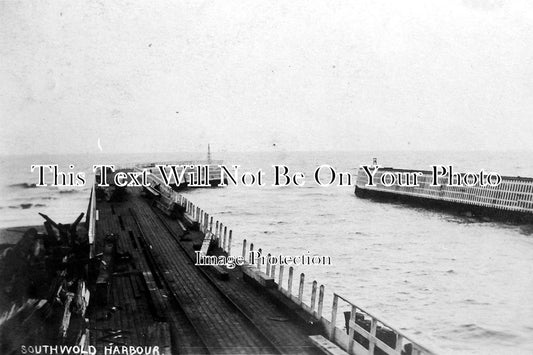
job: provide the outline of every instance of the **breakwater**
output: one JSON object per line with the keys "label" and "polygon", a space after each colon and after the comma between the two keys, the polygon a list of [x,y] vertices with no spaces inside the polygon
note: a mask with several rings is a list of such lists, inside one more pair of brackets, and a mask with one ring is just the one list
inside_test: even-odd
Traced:
{"label": "breakwater", "polygon": [[479,182],[472,186],[456,185],[451,185],[447,183],[449,179],[443,176],[435,177],[431,171],[418,171],[417,185],[388,184],[380,178],[385,174],[410,174],[416,171],[405,169],[380,168],[373,178],[374,186],[369,186],[367,175],[361,167],[356,178],[355,194],[359,197],[371,198],[404,202],[431,208],[438,208],[480,217],[488,217],[504,221],[511,221],[521,223],[533,223],[533,178],[503,176],[500,183],[496,186]]}

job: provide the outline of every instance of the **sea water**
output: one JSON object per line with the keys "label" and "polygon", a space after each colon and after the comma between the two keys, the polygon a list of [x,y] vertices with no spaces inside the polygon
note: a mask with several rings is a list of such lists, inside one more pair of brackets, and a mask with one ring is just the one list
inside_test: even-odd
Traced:
{"label": "sea water", "polygon": [[[359,164],[370,164],[375,156],[380,165],[425,170],[434,164],[453,165],[456,171],[474,171],[482,169],[512,176],[533,176],[533,164],[527,152],[289,152],[273,151],[266,153],[226,153],[215,156],[229,166],[236,164],[243,171],[264,171],[264,186],[247,186],[240,184],[223,188],[187,190],[185,196],[233,231],[232,254],[240,255],[243,238],[272,255],[301,255],[305,253],[331,257],[331,266],[297,266],[293,288],[294,293],[301,272],[305,273],[305,299],[308,303],[312,280],[316,280],[326,288],[325,316],[331,308],[332,292],[336,292],[394,327],[411,335],[420,343],[443,353],[533,353],[533,227],[484,221],[393,203],[383,203],[354,197],[353,186],[320,186],[313,182],[313,173],[318,166],[327,164],[339,171],[356,174]],[[37,173],[30,173],[30,164],[54,163],[67,170],[69,164],[89,175],[92,164],[109,163],[123,165],[153,161],[202,159],[202,154],[176,154],[84,155],[1,157],[0,227],[40,224],[42,220],[37,212],[45,213],[58,222],[69,223],[87,209],[90,187],[36,187]],[[306,183],[302,186],[273,186],[272,165],[286,165],[291,172],[304,172]],[[350,308],[341,303],[339,312]]]}

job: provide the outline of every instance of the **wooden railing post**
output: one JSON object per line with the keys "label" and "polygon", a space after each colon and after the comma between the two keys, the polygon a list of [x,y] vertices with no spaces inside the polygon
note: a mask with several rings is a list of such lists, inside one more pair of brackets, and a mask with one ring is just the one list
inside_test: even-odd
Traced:
{"label": "wooden railing post", "polygon": [[316,301],[317,287],[317,281],[315,280],[312,285],[311,302],[311,311],[314,312],[315,310]]}
{"label": "wooden railing post", "polygon": [[270,259],[271,255],[269,252],[267,255],[266,268],[265,272],[267,276],[270,276]]}
{"label": "wooden railing post", "polygon": [[369,340],[369,354],[374,354],[375,348],[375,341],[377,326],[377,320],[373,317],[371,317],[371,321],[370,334],[371,336]]}
{"label": "wooden railing post", "polygon": [[354,329],[351,325],[355,323],[356,317],[356,308],[353,304],[352,307],[350,316],[350,320],[348,330],[349,328],[348,335],[349,333],[348,346],[348,351],[349,355],[354,353],[352,350],[354,342]]}
{"label": "wooden railing post", "polygon": [[289,267],[288,285],[288,289],[289,295],[292,293],[292,289],[293,275],[294,269],[291,265],[291,267]]}
{"label": "wooden railing post", "polygon": [[319,289],[318,309],[317,314],[318,312],[318,315],[319,320],[322,316],[323,305],[324,299],[324,293],[325,289],[324,285],[321,285]]}
{"label": "wooden railing post", "polygon": [[250,243],[250,248],[248,258],[249,260],[247,261],[251,264],[252,259],[252,255],[254,247],[253,243]]}
{"label": "wooden railing post", "polygon": [[283,288],[283,284],[284,269],[284,265],[281,264],[279,270],[279,276],[278,283],[278,287],[282,289]]}
{"label": "wooden railing post", "polygon": [[298,297],[299,302],[302,302],[303,298],[304,285],[305,277],[304,273],[301,273],[300,278],[299,288]]}
{"label": "wooden railing post", "polygon": [[[245,238],[243,241],[242,254],[242,258],[243,256],[244,260],[246,260],[246,256],[247,242]],[[230,232],[230,236],[231,238],[231,234]]]}
{"label": "wooden railing post", "polygon": [[330,340],[334,341],[334,336],[336,324],[337,311],[338,303],[338,296],[335,292],[334,294],[333,303],[332,307],[331,320],[329,336]]}
{"label": "wooden railing post", "polygon": [[270,275],[271,278],[275,280],[276,272],[276,266],[275,264],[271,266]]}
{"label": "wooden railing post", "polygon": [[227,249],[227,254],[230,255],[231,255],[232,238],[232,230],[230,230],[229,233]]}
{"label": "wooden railing post", "polygon": [[223,250],[226,250],[227,252],[227,228],[228,227],[224,226],[223,239]]}
{"label": "wooden railing post", "polygon": [[202,220],[202,216],[203,215],[199,214],[198,225],[199,223],[199,231],[202,232],[203,232],[203,228],[201,218]]}
{"label": "wooden railing post", "polygon": [[400,354],[403,349],[403,336],[401,334],[397,334],[397,336],[395,350]]}
{"label": "wooden railing post", "polygon": [[256,265],[259,271],[261,268],[261,262],[262,250],[260,247],[258,250],[258,254],[257,263]]}

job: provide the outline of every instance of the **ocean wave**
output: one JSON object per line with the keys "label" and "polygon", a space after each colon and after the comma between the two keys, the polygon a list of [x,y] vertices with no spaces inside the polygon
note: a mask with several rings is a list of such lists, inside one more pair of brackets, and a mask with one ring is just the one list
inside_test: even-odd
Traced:
{"label": "ocean wave", "polygon": [[462,324],[455,332],[459,337],[468,338],[487,338],[505,340],[510,341],[517,336],[509,332],[502,331],[489,329],[479,326],[475,324]]}
{"label": "ocean wave", "polygon": [[[8,206],[8,208],[15,209],[25,209],[36,208],[45,207],[48,205],[40,203],[35,204],[31,203],[23,203],[16,205],[12,205]],[[3,208],[2,206],[1,208]]]}
{"label": "ocean wave", "polygon": [[26,189],[29,188],[37,188],[37,185],[34,183],[29,183],[23,182],[25,183],[17,183],[9,185],[9,187],[22,188]]}
{"label": "ocean wave", "polygon": [[66,190],[59,190],[59,193],[62,194],[80,193],[85,192],[82,190],[74,189],[70,189]]}

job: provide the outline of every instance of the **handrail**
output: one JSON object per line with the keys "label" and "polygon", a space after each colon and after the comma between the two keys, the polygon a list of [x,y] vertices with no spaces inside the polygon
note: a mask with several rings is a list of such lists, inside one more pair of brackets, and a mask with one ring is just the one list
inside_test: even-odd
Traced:
{"label": "handrail", "polygon": [[[411,336],[406,335],[406,333],[398,330],[388,324],[371,313],[356,305],[346,298],[336,293],[333,293],[334,297],[332,311],[332,316],[337,313],[338,309],[338,299],[340,299],[347,303],[351,306],[350,319],[348,325],[349,339],[351,343],[349,346],[350,349],[353,345],[354,333],[357,333],[365,338],[369,341],[369,354],[372,354],[371,349],[372,345],[377,346],[382,350],[388,354],[401,355],[402,348],[404,344],[403,341],[406,340],[411,343],[414,351],[425,354],[434,354],[434,352],[423,346],[415,342]],[[391,347],[383,341],[376,337],[378,323],[384,326],[395,333],[396,343],[395,348]],[[356,323],[356,319],[357,309],[371,318],[371,323],[370,332],[360,326]],[[331,328],[336,327],[332,320]],[[333,332],[332,330],[329,336],[332,336]]]}

